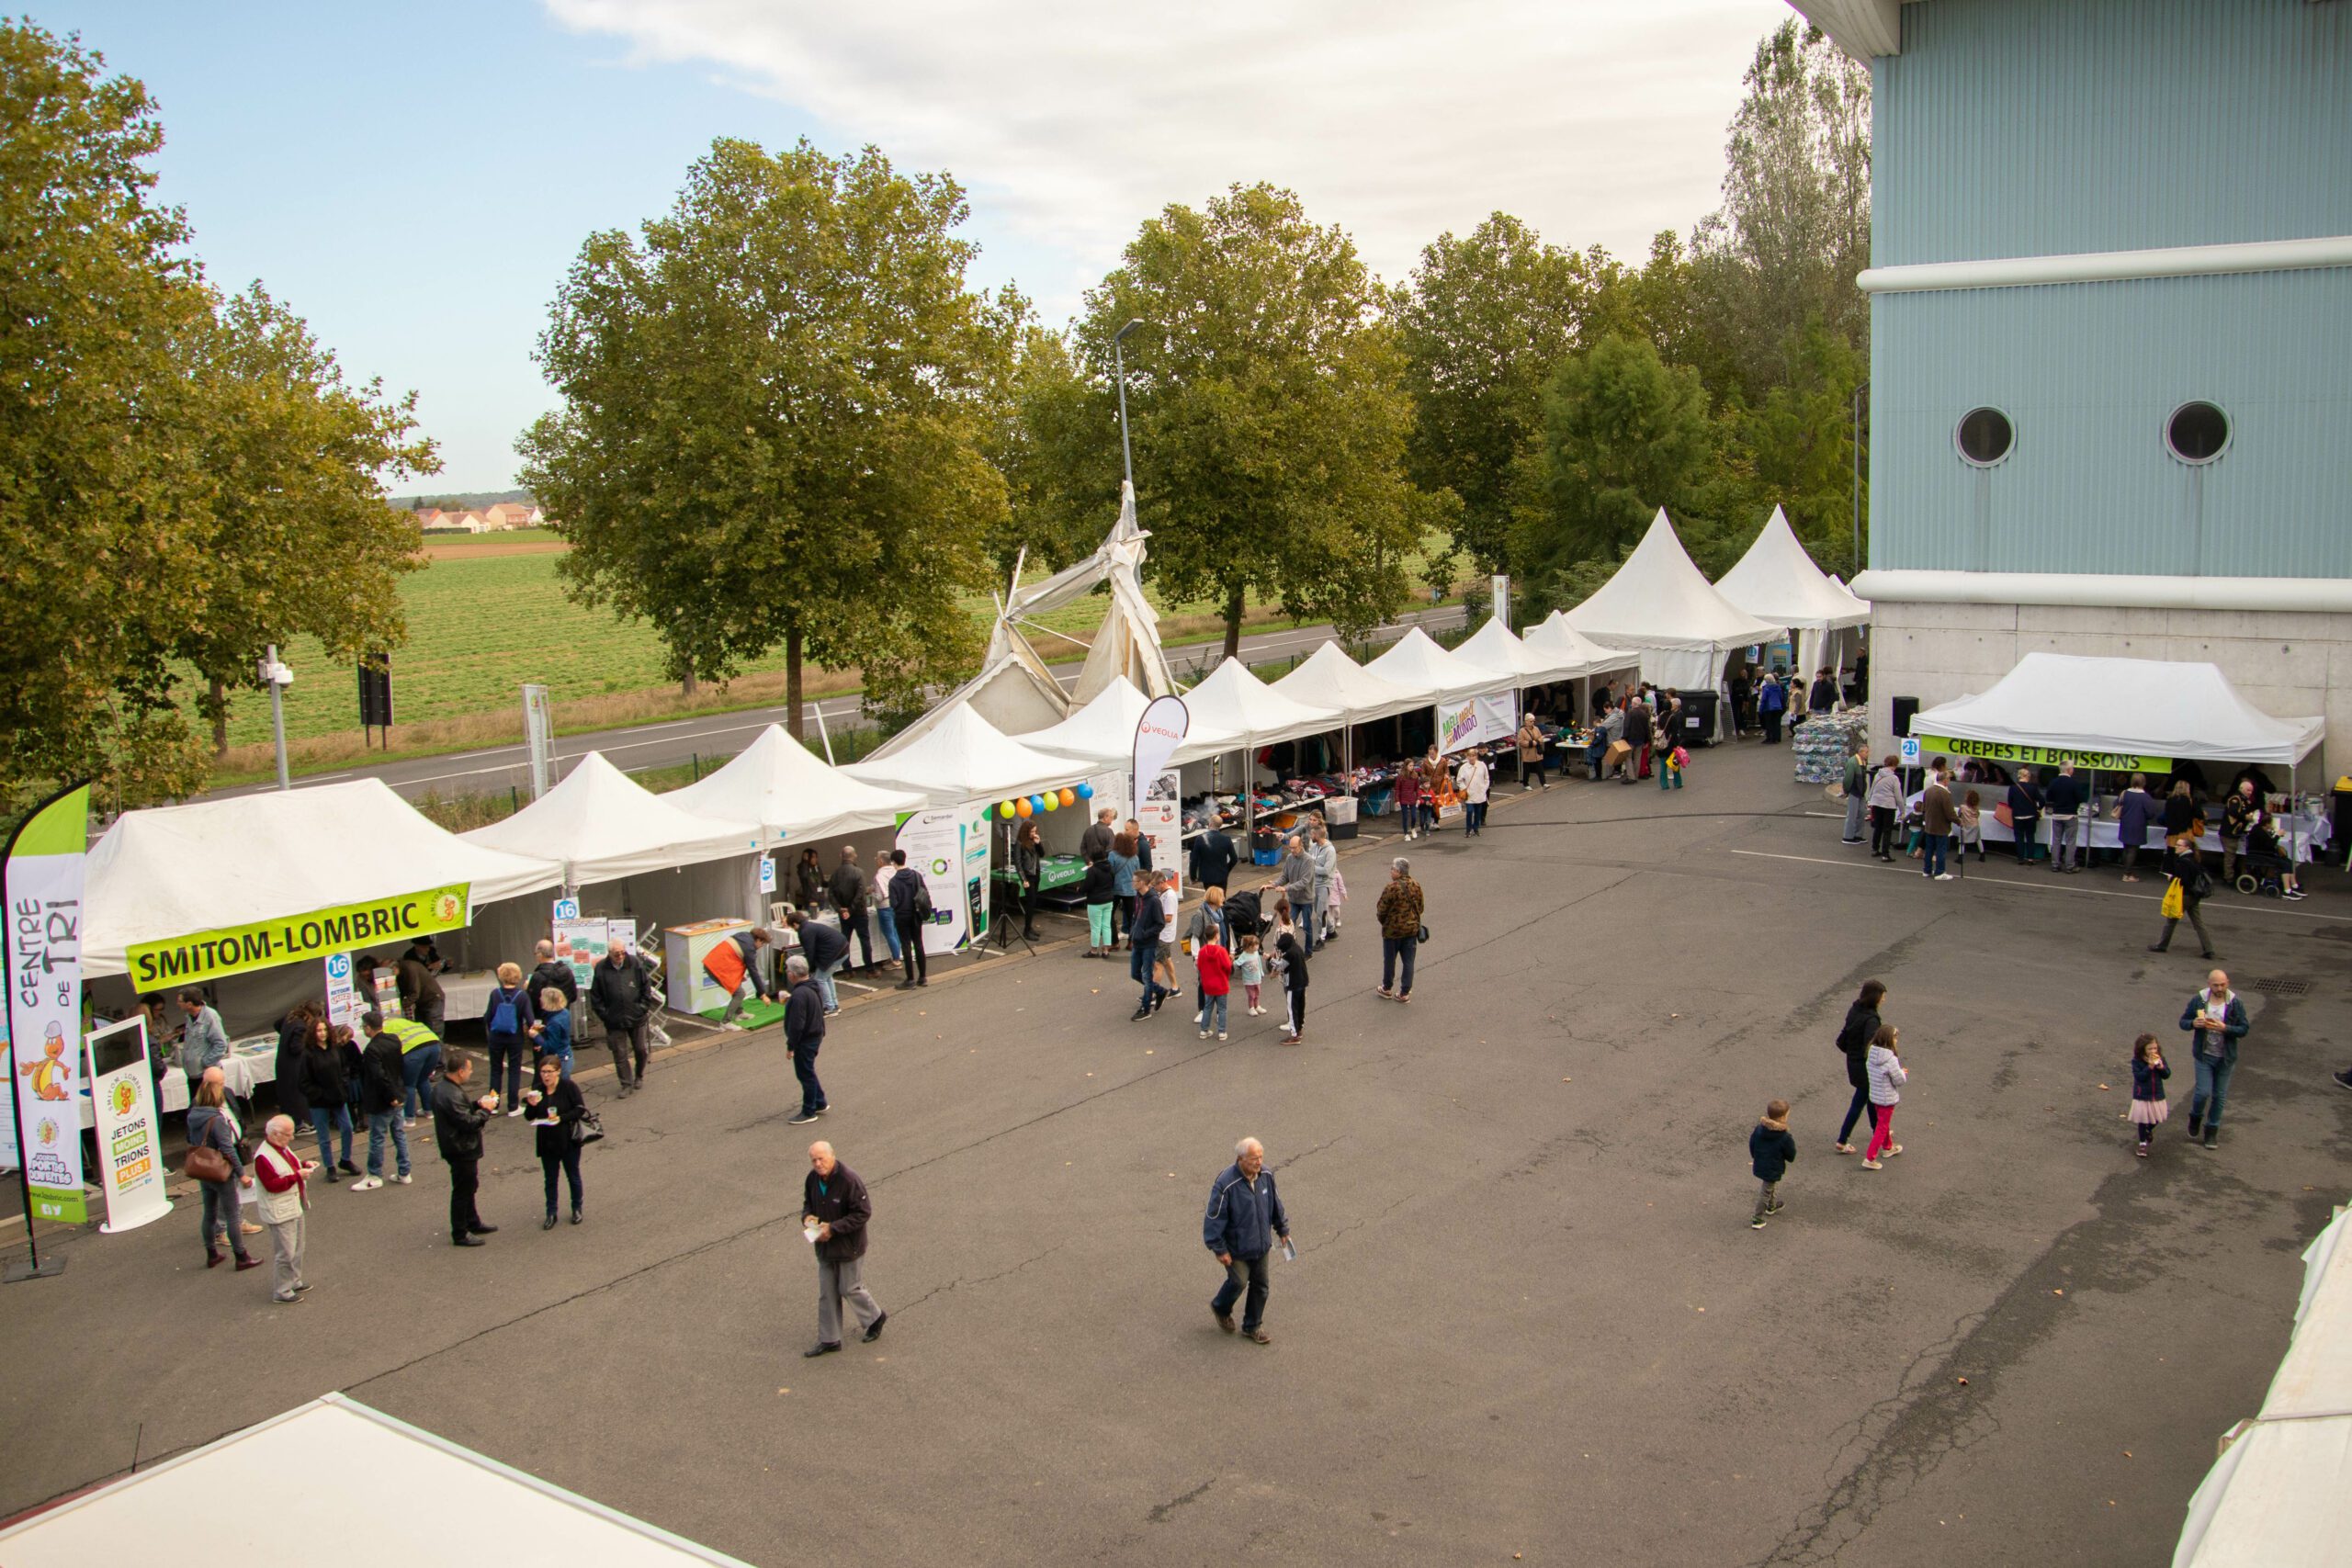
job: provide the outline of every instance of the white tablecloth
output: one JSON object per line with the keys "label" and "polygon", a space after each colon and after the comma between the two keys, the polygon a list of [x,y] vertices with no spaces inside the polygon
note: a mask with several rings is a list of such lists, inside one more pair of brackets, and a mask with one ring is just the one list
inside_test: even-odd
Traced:
{"label": "white tablecloth", "polygon": [[[2312,861],[2315,850],[2325,849],[2333,828],[2325,814],[2314,816],[2298,814],[2282,819],[2281,831],[2301,862]],[[2117,850],[2120,847],[2119,826],[2112,818],[2098,818],[2089,824],[2088,844],[2094,849]],[[1980,817],[1985,842],[2014,842],[2015,833],[1997,819],[1988,803]],[[2164,839],[2160,821],[2152,821],[2144,852],[2159,857],[2163,852]],[[2209,824],[2199,841],[2202,851],[2218,853],[2222,847],[2218,829]],[[2051,821],[2046,816],[2038,819],[2035,841],[2046,847],[2052,842]]]}
{"label": "white tablecloth", "polygon": [[232,1042],[231,1055],[221,1064],[225,1084],[232,1094],[242,1099],[250,1099],[257,1085],[274,1082],[277,1039],[273,1033],[248,1037]]}

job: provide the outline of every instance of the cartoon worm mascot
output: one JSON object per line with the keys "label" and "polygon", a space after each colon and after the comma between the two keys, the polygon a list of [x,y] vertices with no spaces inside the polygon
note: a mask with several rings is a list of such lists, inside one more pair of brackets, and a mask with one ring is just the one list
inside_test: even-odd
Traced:
{"label": "cartoon worm mascot", "polygon": [[29,1077],[33,1094],[37,1099],[54,1101],[66,1100],[67,1071],[62,1059],[65,1044],[60,1025],[51,1022],[44,1043],[45,1059],[18,1068],[20,1073]]}

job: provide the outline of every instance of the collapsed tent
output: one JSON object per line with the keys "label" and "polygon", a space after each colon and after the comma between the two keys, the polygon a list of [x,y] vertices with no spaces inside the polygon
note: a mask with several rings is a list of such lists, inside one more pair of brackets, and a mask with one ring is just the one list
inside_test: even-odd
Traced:
{"label": "collapsed tent", "polygon": [[[2070,655],[2030,651],[1990,689],[1917,713],[1910,723],[1913,736],[1967,744],[1944,749],[2001,759],[2000,747],[2083,755],[2070,759],[2113,771],[2168,771],[2170,759],[2245,761],[2295,767],[2324,737],[2324,721],[2318,717],[2279,719],[2262,713],[2240,696],[2214,664]],[[2165,759],[2154,767],[2100,757]]]}
{"label": "collapsed tent", "polygon": [[1660,687],[1681,690],[1715,690],[1719,685],[1728,654],[1775,639],[1784,628],[1737,608],[1703,577],[1686,553],[1664,511],[1659,509],[1639,546],[1604,585],[1578,605],[1560,614],[1566,625],[1604,645],[1640,652],[1642,678]]}
{"label": "collapsed tent", "polygon": [[1842,669],[1846,662],[1836,635],[1869,623],[1871,605],[1818,568],[1794,534],[1781,509],[1776,505],[1768,522],[1739,562],[1715,583],[1716,590],[1735,606],[1757,618],[1788,627],[1797,637],[1795,671],[1806,678],[1824,670]]}
{"label": "collapsed tent", "polygon": [[821,761],[779,726],[770,724],[748,749],[700,781],[661,798],[681,809],[718,821],[758,823],[763,848],[811,841],[894,826],[901,815],[922,808],[926,798],[911,791],[882,788],[855,778]]}
{"label": "collapsed tent", "polygon": [[[1114,766],[1124,774],[1131,763],[1138,723],[1151,700],[1123,676],[1115,677],[1104,690],[1058,725],[1016,737],[1020,743],[1035,750],[1102,767]],[[1228,750],[1238,747],[1241,738],[1212,728],[1193,714],[1187,737]]]}
{"label": "collapsed tent", "polygon": [[2352,1211],[2340,1211],[2302,1256],[2307,1270],[2290,1344],[2257,1416],[2233,1427],[2213,1467],[2193,1495],[2173,1560],[2174,1568],[2259,1568],[2342,1561],[2344,1542],[2352,1539],[2352,1495],[2344,1484],[2352,1450]]}
{"label": "collapsed tent", "polygon": [[877,787],[917,792],[936,807],[1025,795],[1065,785],[1084,770],[1070,759],[1036,750],[1006,736],[968,705],[958,705],[939,713],[911,746],[874,756],[842,770],[851,777]]}
{"label": "collapsed tent", "polygon": [[1173,758],[1179,763],[1240,750],[1254,750],[1269,744],[1338,728],[1349,722],[1349,716],[1327,706],[1304,703],[1263,682],[1238,659],[1226,659],[1200,683],[1182,694],[1191,716],[1191,728]]}
{"label": "collapsed tent", "polygon": [[[684,1568],[689,1564],[744,1568],[745,1564],[452,1443],[336,1393],[157,1463],[0,1529],[0,1557],[12,1568],[73,1568],[137,1558],[183,1536],[197,1520],[207,1557],[225,1562],[277,1558],[290,1541],[334,1541],[337,1562],[356,1568],[385,1568],[448,1556],[453,1545],[447,1507],[386,1506],[387,1499],[461,1499],[465,1557],[510,1568]],[[225,1499],[265,1499],[266,1507],[222,1506]]]}
{"label": "collapsed tent", "polygon": [[557,859],[467,840],[432,823],[380,780],[371,778],[123,813],[92,849],[86,863],[84,974],[90,978],[126,975],[129,948],[308,915],[424,889],[467,885],[471,907],[558,886],[564,876]]}
{"label": "collapsed tent", "polygon": [[1334,709],[1344,715],[1349,724],[1362,724],[1431,705],[1426,694],[1394,682],[1356,664],[1336,642],[1327,640],[1289,673],[1272,683],[1271,690],[1305,705]]}
{"label": "collapsed tent", "polygon": [[1415,626],[1378,656],[1363,664],[1363,670],[1394,684],[1417,693],[1422,704],[1439,705],[1461,703],[1477,695],[1494,694],[1512,687],[1514,679],[1464,659],[1440,647],[1420,626]]}

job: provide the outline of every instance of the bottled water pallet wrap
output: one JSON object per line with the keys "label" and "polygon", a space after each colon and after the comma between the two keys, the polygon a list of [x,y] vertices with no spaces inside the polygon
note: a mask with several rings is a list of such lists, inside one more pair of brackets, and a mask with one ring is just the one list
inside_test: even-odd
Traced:
{"label": "bottled water pallet wrap", "polygon": [[1867,737],[1867,710],[1860,708],[1811,716],[1796,730],[1792,739],[1796,782],[1806,784],[1826,784],[1842,780],[1845,757],[1849,756],[1856,743]]}

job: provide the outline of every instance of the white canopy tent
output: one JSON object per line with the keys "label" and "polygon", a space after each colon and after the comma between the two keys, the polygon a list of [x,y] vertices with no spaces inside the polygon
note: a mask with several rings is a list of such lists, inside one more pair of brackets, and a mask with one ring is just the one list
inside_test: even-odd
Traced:
{"label": "white canopy tent", "polygon": [[574,886],[755,853],[764,847],[762,828],[751,819],[715,820],[684,808],[629,779],[599,752],[590,751],[548,793],[508,818],[461,835],[466,840],[491,849],[557,861],[565,868],[565,883]]}
{"label": "white canopy tent", "polygon": [[912,745],[887,755],[879,754],[842,769],[850,777],[877,787],[920,793],[932,806],[943,807],[1028,795],[1069,784],[1084,769],[1069,758],[1038,750],[1007,737],[968,705],[959,705],[940,713]]}
{"label": "white canopy tent", "polygon": [[1642,657],[1636,650],[1603,647],[1568,625],[1556,612],[1523,635],[1521,641],[1533,652],[1576,665],[1582,678],[1612,672],[1638,671]]}
{"label": "white canopy tent", "polygon": [[[85,1568],[94,1563],[154,1559],[199,1519],[207,1556],[227,1563],[283,1557],[289,1540],[334,1540],[338,1568],[406,1568],[451,1554],[449,1515],[445,1508],[384,1507],[385,1498],[462,1498],[463,1560],[516,1568],[676,1568],[747,1565],[378,1412],[338,1393],[160,1462],[0,1530],[0,1559],[11,1568]],[[266,1507],[222,1506],[225,1499],[262,1499]]]}
{"label": "white canopy tent", "polygon": [[1663,688],[1713,690],[1719,687],[1725,660],[1732,651],[1773,640],[1784,628],[1739,609],[1705,579],[1687,555],[1662,508],[1637,547],[1607,583],[1581,604],[1561,614],[1566,625],[1604,645],[1639,651],[1643,678]]}
{"label": "white canopy tent", "polygon": [[1349,716],[1329,706],[1305,703],[1261,681],[1239,659],[1227,659],[1183,696],[1191,717],[1191,728],[1174,760],[1181,762],[1238,750],[1253,752],[1260,747],[1341,728]]}
{"label": "white canopy tent", "polygon": [[1336,642],[1328,640],[1320,644],[1298,667],[1271,684],[1271,690],[1303,705],[1330,708],[1344,714],[1347,724],[1355,726],[1430,705],[1430,699],[1422,692],[1396,682],[1358,665]]}
{"label": "white canopy tent", "polygon": [[900,815],[922,808],[926,798],[911,791],[878,787],[851,776],[818,758],[780,727],[771,724],[743,752],[698,782],[660,798],[690,813],[721,822],[752,822],[760,825],[763,848],[810,841],[895,826]]}
{"label": "white canopy tent", "polygon": [[[1151,700],[1123,676],[1116,676],[1101,693],[1058,725],[1016,737],[1020,743],[1036,750],[1069,757],[1098,767],[1115,767],[1124,774],[1131,763],[1137,724]],[[1239,737],[1210,728],[1196,711],[1191,716],[1187,738],[1216,745],[1222,751],[1238,745]]]}
{"label": "white canopy tent", "polygon": [[2240,696],[2214,664],[2070,655],[2031,651],[1988,690],[1919,712],[1911,722],[1913,734],[2053,750],[2267,763],[2292,768],[2317,748],[2325,733],[2320,717],[2279,719],[2262,713]]}
{"label": "white canopy tent", "polygon": [[380,780],[372,778],[123,813],[92,849],[86,863],[84,974],[92,978],[125,975],[127,948],[459,883],[469,884],[473,908],[560,884],[564,872],[556,859],[469,841],[432,823]]}
{"label": "white canopy tent", "polygon": [[1458,659],[1506,676],[1515,687],[1523,688],[1575,679],[1586,672],[1578,661],[1564,660],[1521,638],[1498,619],[1490,618],[1453,651]]}
{"label": "white canopy tent", "polygon": [[2304,1254],[2306,1276],[2292,1337],[2257,1416],[2233,1429],[2216,1462],[2192,1496],[2173,1562],[2174,1568],[2259,1568],[2342,1562],[2346,1541],[2352,1540],[2352,1491],[2345,1483],[2352,1470],[2352,1211],[2341,1211]]}
{"label": "white canopy tent", "polygon": [[1440,647],[1417,625],[1378,656],[1364,664],[1363,670],[1394,684],[1418,694],[1421,704],[1435,705],[1461,703],[1478,695],[1494,694],[1512,686],[1513,678],[1466,660]]}
{"label": "white canopy tent", "polygon": [[1758,619],[1787,626],[1797,637],[1795,672],[1808,681],[1822,670],[1844,668],[1843,650],[1835,645],[1839,634],[1868,624],[1871,605],[1818,568],[1794,534],[1781,507],[1776,505],[1768,522],[1739,562],[1714,584],[1720,593],[1738,608]]}

